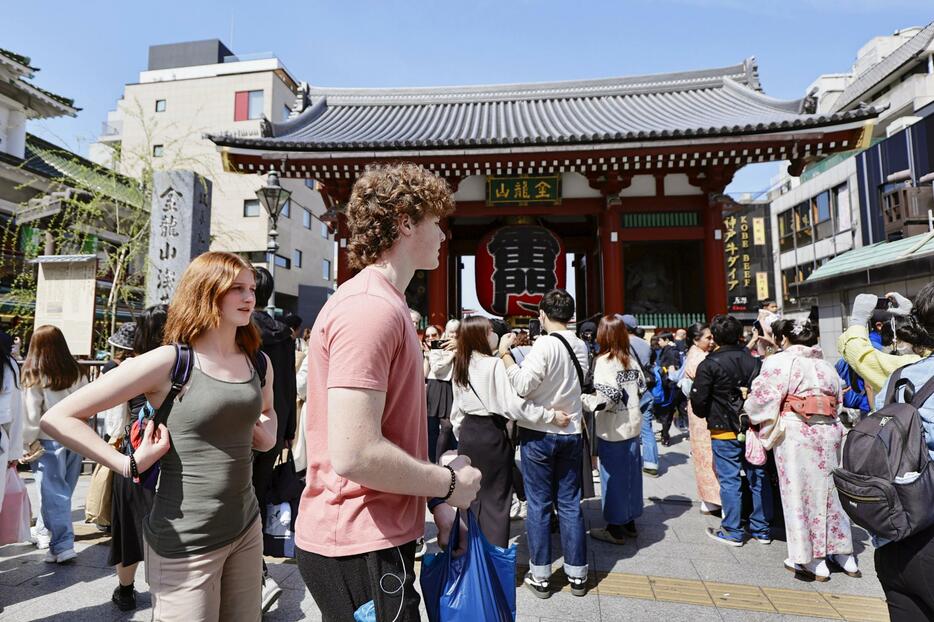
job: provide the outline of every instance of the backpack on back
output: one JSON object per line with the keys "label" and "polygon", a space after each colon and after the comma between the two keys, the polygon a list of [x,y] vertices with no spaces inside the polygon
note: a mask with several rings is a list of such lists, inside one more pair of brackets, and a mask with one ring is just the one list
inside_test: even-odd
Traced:
{"label": "backpack on back", "polygon": [[862,419],[847,434],[840,467],[834,470],[833,476],[842,506],[853,522],[879,537],[893,541],[901,540],[929,526],[934,524],[934,471],[924,437],[924,432],[918,410],[934,393],[934,378],[928,380],[908,402],[895,402],[897,390],[902,386],[912,384],[897,370],[890,379],[883,407]]}

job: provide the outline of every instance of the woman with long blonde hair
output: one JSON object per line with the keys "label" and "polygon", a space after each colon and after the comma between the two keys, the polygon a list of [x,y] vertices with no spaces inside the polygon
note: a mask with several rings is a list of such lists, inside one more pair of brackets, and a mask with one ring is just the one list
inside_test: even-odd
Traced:
{"label": "woman with long blonde hair", "polygon": [[[273,371],[265,355],[259,353],[260,337],[250,318],[255,305],[253,266],[231,253],[211,252],[197,257],[184,272],[170,306],[165,332],[166,345],[129,360],[92,384],[61,401],[43,419],[41,429],[72,449],[130,478],[145,472],[161,459],[159,480],[151,514],[144,520],[145,564],[153,602],[153,620],[168,621],[260,620],[261,615],[262,539],[258,505],[252,487],[252,449],[267,451],[276,443],[276,418],[272,404]],[[165,424],[147,422],[141,443],[130,456],[115,450],[83,423],[92,415],[143,393],[148,401],[147,413],[157,411],[172,388],[170,379],[177,359],[175,344],[189,344],[195,364],[189,380],[175,401]],[[265,362],[265,382],[258,366]]]}
{"label": "woman with long blonde hair", "polygon": [[40,491],[40,523],[37,519],[36,542],[40,548],[50,548],[44,560],[51,563],[64,563],[75,558],[71,500],[81,469],[81,457],[39,428],[56,404],[86,384],[87,380],[69,349],[63,333],[54,325],[42,325],[37,328],[30,339],[28,353],[22,370],[23,402],[26,417],[23,434],[23,444],[28,447],[38,442],[44,451],[32,465]]}

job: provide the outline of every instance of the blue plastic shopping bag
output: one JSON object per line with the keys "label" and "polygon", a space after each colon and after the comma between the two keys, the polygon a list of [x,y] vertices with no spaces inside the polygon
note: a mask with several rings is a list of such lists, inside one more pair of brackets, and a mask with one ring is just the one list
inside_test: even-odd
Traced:
{"label": "blue plastic shopping bag", "polygon": [[422,561],[420,584],[430,622],[513,622],[516,616],[515,568],[516,556],[516,546],[503,548],[490,544],[483,535],[473,513],[467,512],[468,534],[467,552],[455,559],[450,552],[458,547],[460,515],[459,511],[454,524],[447,550],[443,553],[425,555]]}

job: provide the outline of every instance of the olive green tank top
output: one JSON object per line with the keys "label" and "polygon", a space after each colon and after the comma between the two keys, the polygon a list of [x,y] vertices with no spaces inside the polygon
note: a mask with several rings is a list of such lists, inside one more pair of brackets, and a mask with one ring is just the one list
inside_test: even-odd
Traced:
{"label": "olive green tank top", "polygon": [[151,513],[144,521],[144,533],[147,543],[159,556],[175,558],[209,552],[233,541],[249,527],[260,513],[252,485],[252,431],[262,411],[262,396],[259,379],[254,369],[249,381],[229,382],[214,378],[194,367],[186,391],[173,407],[167,421],[172,446],[161,460],[159,481]]}

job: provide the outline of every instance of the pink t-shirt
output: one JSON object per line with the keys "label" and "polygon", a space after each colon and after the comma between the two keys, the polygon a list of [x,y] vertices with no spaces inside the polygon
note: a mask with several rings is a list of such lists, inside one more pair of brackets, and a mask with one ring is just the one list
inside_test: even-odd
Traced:
{"label": "pink t-shirt", "polygon": [[352,388],[386,391],[381,435],[417,459],[427,460],[427,411],[421,349],[404,296],[378,271],[365,269],[342,285],[323,307],[316,320],[308,346],[308,393],[305,426],[307,442],[307,483],[301,499],[296,528],[296,543],[303,550],[330,557],[346,556],[388,548],[409,542],[423,535],[426,499],[371,490],[336,474],[331,466],[327,438],[327,394],[329,388]]}

